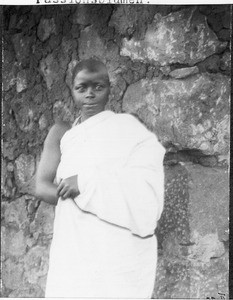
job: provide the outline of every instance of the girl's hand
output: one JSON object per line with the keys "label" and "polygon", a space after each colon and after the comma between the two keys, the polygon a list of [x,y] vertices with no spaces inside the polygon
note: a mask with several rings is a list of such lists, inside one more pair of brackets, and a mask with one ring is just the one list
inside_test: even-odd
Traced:
{"label": "girl's hand", "polygon": [[63,200],[68,198],[72,198],[72,199],[79,195],[80,192],[79,191],[77,181],[77,175],[76,175],[69,177],[65,179],[62,179],[59,184],[57,188],[57,193],[58,197],[62,197]]}

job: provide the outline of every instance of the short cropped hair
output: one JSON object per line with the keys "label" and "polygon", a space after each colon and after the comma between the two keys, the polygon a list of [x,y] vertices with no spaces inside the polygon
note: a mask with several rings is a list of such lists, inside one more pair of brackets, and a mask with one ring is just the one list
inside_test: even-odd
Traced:
{"label": "short cropped hair", "polygon": [[73,70],[71,79],[72,81],[72,86],[75,78],[78,73],[83,70],[86,70],[92,73],[98,72],[101,71],[103,72],[103,76],[106,77],[106,80],[109,84],[110,82],[108,72],[106,65],[101,61],[97,59],[93,58],[89,58],[81,61],[76,64]]}

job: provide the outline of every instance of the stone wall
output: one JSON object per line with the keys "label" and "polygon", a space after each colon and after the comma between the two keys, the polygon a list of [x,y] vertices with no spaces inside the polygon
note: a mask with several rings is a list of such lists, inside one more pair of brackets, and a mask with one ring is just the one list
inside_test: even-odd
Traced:
{"label": "stone wall", "polygon": [[228,190],[230,73],[230,5],[181,6],[131,5],[51,5],[45,6],[3,6],[4,21],[3,102],[3,127],[2,204],[2,296],[7,297],[43,297],[48,267],[48,253],[53,231],[54,208],[40,201],[33,196],[34,179],[44,140],[52,124],[60,118],[72,122],[75,116],[69,89],[69,69],[73,60],[96,56],[102,59],[108,66],[113,87],[110,100],[107,108],[117,112],[132,112],[151,130],[155,132],[167,151],[164,163],[166,175],[165,209],[156,231],[159,243],[159,256],[154,298],[220,298],[223,294],[228,295]]}

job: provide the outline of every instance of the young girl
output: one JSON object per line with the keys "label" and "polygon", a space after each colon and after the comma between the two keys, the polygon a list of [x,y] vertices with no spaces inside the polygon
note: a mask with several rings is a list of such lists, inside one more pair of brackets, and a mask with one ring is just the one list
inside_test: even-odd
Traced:
{"label": "young girl", "polygon": [[[80,117],[71,128],[65,123],[55,124],[51,129],[45,141],[44,148],[38,170],[36,192],[38,197],[56,206],[54,226],[54,234],[50,252],[50,260],[46,291],[46,297],[80,297],[109,298],[150,298],[153,291],[157,259],[157,242],[154,232],[157,222],[161,215],[163,207],[164,177],[163,168],[163,159],[165,151],[154,134],[150,132],[135,118],[128,114],[118,114],[103,110],[109,98],[110,86],[108,73],[104,63],[94,59],[88,59],[77,64],[73,71],[72,84],[72,95],[75,103],[80,112]],[[58,184],[54,183],[55,176]]]}

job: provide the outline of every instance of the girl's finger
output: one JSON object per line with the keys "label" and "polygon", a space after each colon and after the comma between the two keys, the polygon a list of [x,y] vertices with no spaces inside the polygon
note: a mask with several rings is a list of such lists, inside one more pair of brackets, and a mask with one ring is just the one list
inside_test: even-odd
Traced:
{"label": "girl's finger", "polygon": [[57,195],[60,195],[61,190],[64,188],[64,182],[61,181],[58,186],[57,189]]}
{"label": "girl's finger", "polygon": [[64,197],[64,194],[68,191],[68,187],[66,186],[65,186],[60,190],[59,195],[60,196]]}
{"label": "girl's finger", "polygon": [[70,190],[69,190],[65,192],[63,196],[64,199],[71,198],[71,194]]}

